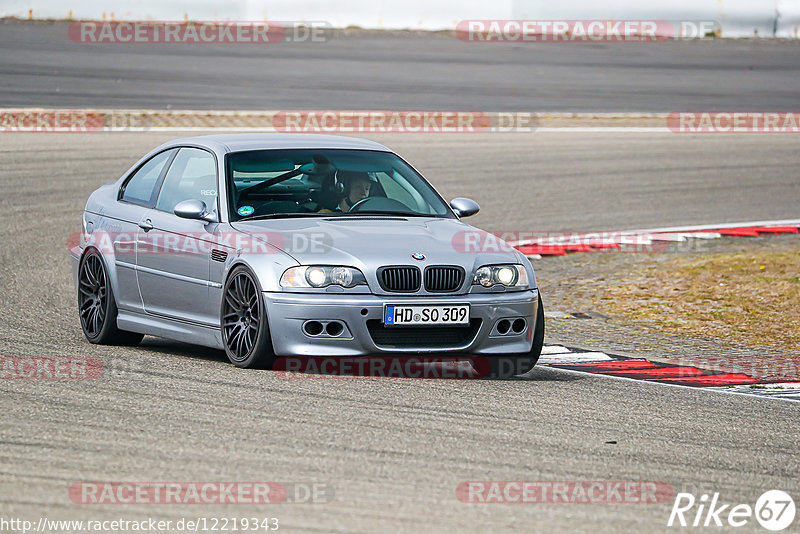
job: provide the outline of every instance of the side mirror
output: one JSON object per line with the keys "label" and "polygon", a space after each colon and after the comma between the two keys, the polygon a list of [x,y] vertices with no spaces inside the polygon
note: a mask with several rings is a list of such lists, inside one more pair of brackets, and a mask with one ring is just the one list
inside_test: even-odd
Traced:
{"label": "side mirror", "polygon": [[480,208],[476,202],[467,198],[455,198],[450,202],[450,206],[454,211],[458,217],[467,217],[476,214]]}
{"label": "side mirror", "polygon": [[209,223],[218,221],[215,214],[207,212],[205,203],[199,200],[194,199],[190,199],[179,202],[174,209],[174,213],[179,217],[187,219],[201,220]]}

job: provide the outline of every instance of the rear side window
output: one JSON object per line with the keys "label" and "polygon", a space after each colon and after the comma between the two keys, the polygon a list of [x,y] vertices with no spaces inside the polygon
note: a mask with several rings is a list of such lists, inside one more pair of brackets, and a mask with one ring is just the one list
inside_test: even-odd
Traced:
{"label": "rear side window", "polygon": [[162,152],[154,156],[138,169],[131,178],[127,181],[121,199],[138,204],[151,205],[154,200],[155,193],[155,189],[159,177],[163,169],[174,153],[174,149]]}
{"label": "rear side window", "polygon": [[178,203],[185,200],[196,199],[204,202],[208,212],[216,209],[217,189],[217,183],[216,160],[212,154],[204,150],[193,148],[181,148],[169,168],[160,191],[156,205],[156,209],[172,213]]}

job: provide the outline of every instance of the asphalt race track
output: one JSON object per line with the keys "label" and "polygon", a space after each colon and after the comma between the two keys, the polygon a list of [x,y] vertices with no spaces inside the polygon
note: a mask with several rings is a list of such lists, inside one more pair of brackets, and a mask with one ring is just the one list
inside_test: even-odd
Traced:
{"label": "asphalt race track", "polygon": [[68,36],[69,22],[25,24],[7,21],[0,23],[0,76],[3,80],[2,107],[230,109],[347,109],[618,112],[666,112],[688,110],[796,110],[800,79],[800,43],[788,41],[753,40],[684,41],[660,43],[476,43],[459,41],[451,34],[399,33],[386,35],[360,31],[338,32],[329,41],[267,44],[92,44],[72,42]]}
{"label": "asphalt race track", "polygon": [[[537,369],[528,380],[493,381],[357,379],[282,379],[271,372],[235,369],[221,353],[149,337],[136,349],[91,346],[84,340],[78,321],[66,247],[67,235],[79,230],[80,213],[89,191],[119,176],[145,151],[178,133],[94,134],[3,134],[0,140],[0,201],[2,208],[1,340],[3,356],[90,356],[102,359],[106,371],[96,380],[0,380],[0,508],[5,517],[93,518],[278,517],[285,532],[466,531],[598,531],[665,531],[671,504],[464,504],[455,497],[458,484],[472,480],[628,480],[668,482],[676,492],[720,492],[727,503],[753,503],[767,488],[798,492],[800,404]],[[445,196],[470,195],[483,205],[474,223],[490,229],[542,230],[616,229],[794,217],[800,194],[796,175],[800,154],[795,136],[693,136],[666,134],[540,132],[533,134],[417,135],[370,136],[395,148],[429,177]],[[275,481],[287,484],[325,485],[329,502],[256,506],[78,505],[69,500],[68,488],[79,481]]]}

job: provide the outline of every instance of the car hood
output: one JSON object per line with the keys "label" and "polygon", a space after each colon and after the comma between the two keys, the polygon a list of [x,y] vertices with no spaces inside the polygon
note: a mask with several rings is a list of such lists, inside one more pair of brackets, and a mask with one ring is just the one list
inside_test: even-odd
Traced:
{"label": "car hood", "polygon": [[[528,263],[521,254],[494,236],[455,219],[407,217],[339,217],[267,220],[232,223],[232,227],[261,241],[267,241],[291,256],[301,264],[346,265],[373,271],[383,265],[460,265],[469,273],[480,265],[503,263]],[[424,260],[415,260],[411,254],[424,254]]]}

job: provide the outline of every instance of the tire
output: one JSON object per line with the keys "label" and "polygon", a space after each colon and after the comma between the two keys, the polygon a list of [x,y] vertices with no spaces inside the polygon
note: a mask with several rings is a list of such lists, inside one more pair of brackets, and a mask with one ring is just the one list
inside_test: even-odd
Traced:
{"label": "tire", "polygon": [[495,359],[494,371],[493,375],[498,378],[509,378],[517,375],[521,375],[525,374],[533,369],[538,361],[541,354],[544,342],[545,328],[545,321],[542,301],[540,292],[538,302],[538,307],[532,345],[529,352],[500,356]]}
{"label": "tire", "polygon": [[239,265],[232,270],[224,286],[220,317],[220,322],[223,342],[228,359],[237,367],[271,369],[275,359],[263,296],[256,278],[249,269]]}
{"label": "tire", "polygon": [[84,334],[89,343],[105,345],[120,345],[135,346],[142,340],[143,334],[125,331],[117,328],[117,319],[118,311],[115,299],[102,256],[94,249],[89,249],[82,257],[79,265],[78,286],[78,306],[81,325]]}

